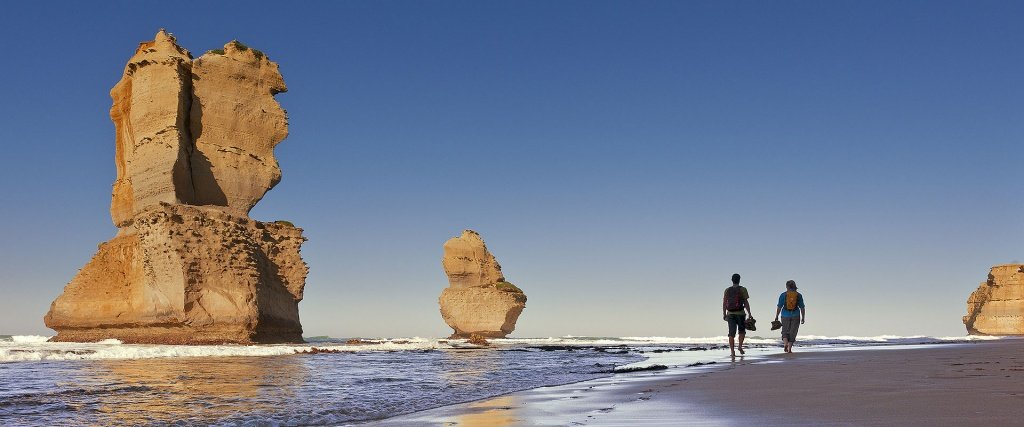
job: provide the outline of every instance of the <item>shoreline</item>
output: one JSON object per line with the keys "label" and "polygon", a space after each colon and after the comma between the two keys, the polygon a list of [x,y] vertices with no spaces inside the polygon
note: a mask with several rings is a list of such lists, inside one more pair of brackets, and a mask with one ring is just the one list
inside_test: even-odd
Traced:
{"label": "shoreline", "polygon": [[626,425],[885,425],[1012,424],[1024,417],[1024,338],[993,341],[903,346],[897,345],[834,349],[797,349],[793,354],[761,352],[710,366],[673,367],[668,370],[623,374],[570,384],[534,389],[363,423],[367,425],[401,426]]}

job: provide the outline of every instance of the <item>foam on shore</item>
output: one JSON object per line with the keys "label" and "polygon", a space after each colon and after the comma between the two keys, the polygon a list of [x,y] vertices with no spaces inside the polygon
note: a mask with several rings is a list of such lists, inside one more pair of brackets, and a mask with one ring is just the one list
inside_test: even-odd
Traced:
{"label": "foam on shore", "polygon": [[[92,343],[47,343],[49,337],[25,335],[0,336],[0,363],[9,362],[79,360],[138,359],[169,357],[211,357],[292,355],[298,352],[311,351],[315,348],[344,352],[404,351],[425,351],[463,347],[463,340],[413,338],[385,339],[369,339],[358,344],[346,344],[344,340],[319,337],[305,344],[243,345],[171,345],[123,344],[114,338]],[[493,339],[491,344],[499,350],[551,346],[608,347],[689,347],[694,348],[722,346],[728,343],[727,336],[707,337],[592,337],[566,336],[564,337]],[[837,336],[833,337],[808,335],[800,337],[800,345],[828,347],[870,345],[907,345],[1000,339],[1000,337],[982,336],[942,337],[915,336],[909,337],[886,335],[871,337]],[[773,346],[779,344],[779,339],[748,336],[745,343],[752,346]]]}
{"label": "foam on shore", "polygon": [[452,347],[439,341],[415,338],[399,340],[384,340],[366,344],[349,344],[339,343],[279,345],[177,345],[123,344],[114,338],[92,343],[47,342],[48,337],[15,336],[10,339],[0,339],[0,363],[7,362],[82,360],[140,359],[171,357],[221,357],[244,356],[269,356],[292,355],[298,352],[311,351],[315,348],[324,350],[346,352],[392,351],[421,351]]}
{"label": "foam on shore", "polygon": [[[728,336],[700,337],[665,337],[661,336],[639,337],[589,337],[572,335],[561,337],[537,338],[513,338],[492,340],[493,343],[532,345],[588,345],[605,346],[628,345],[728,345]],[[958,336],[948,337],[883,335],[866,337],[850,336],[836,336],[800,335],[797,340],[803,345],[864,345],[897,344],[906,345],[945,342],[959,342],[981,340],[993,340],[1002,338],[995,336]],[[755,334],[748,334],[744,343],[755,345],[772,345],[781,343],[775,331],[771,331],[769,338]]]}

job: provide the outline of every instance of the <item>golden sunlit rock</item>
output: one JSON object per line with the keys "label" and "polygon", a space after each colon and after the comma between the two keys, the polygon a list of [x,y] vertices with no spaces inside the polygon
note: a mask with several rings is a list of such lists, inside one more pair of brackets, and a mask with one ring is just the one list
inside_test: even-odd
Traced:
{"label": "golden sunlit rock", "polygon": [[967,301],[967,315],[963,317],[968,333],[974,335],[1024,335],[1024,264],[1006,264],[992,267],[987,280],[981,284],[970,296]]}
{"label": "golden sunlit rock", "polygon": [[101,244],[98,252],[66,287],[44,319],[47,326],[58,331],[55,341],[94,341],[113,337],[127,343],[209,343],[302,342],[297,303],[302,300],[307,267],[298,253],[305,239],[301,229],[286,221],[267,223],[249,219],[248,212],[280,179],[281,175],[272,148],[287,136],[287,119],[273,96],[287,89],[276,65],[262,53],[234,41],[193,61],[191,54],[179,46],[172,35],[161,29],[153,41],[141,43],[112,91],[111,117],[115,125],[115,162],[118,174],[113,187],[111,215],[119,230],[116,238]]}
{"label": "golden sunlit rock", "polygon": [[444,254],[442,265],[451,285],[442,291],[439,301],[442,316],[445,321],[454,331],[452,338],[468,338],[474,335],[489,338],[498,338],[505,337],[514,330],[517,319],[525,307],[526,295],[517,287],[506,281],[495,258],[487,249],[479,234],[472,230],[465,230],[461,236],[450,239],[444,245]]}

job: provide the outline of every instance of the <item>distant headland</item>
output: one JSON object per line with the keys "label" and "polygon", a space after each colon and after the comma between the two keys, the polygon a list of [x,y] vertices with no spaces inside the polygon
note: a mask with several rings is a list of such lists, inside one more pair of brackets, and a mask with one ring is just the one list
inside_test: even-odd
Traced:
{"label": "distant headland", "polygon": [[1004,264],[992,267],[985,282],[982,282],[976,290],[972,292],[967,301],[967,315],[962,318],[969,334],[974,335],[1024,335],[1024,264]]}

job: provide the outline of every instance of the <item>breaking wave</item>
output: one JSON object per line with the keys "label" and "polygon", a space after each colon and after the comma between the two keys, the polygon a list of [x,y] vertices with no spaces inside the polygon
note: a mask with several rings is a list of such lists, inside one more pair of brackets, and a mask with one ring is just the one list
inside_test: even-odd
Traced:
{"label": "breaking wave", "polygon": [[175,345],[123,344],[114,338],[91,343],[46,342],[49,337],[29,336],[13,336],[9,338],[0,338],[0,363],[7,362],[73,360],[144,359],[171,357],[221,357],[244,356],[279,356],[311,351],[315,348],[335,352],[403,351],[422,351],[454,347],[443,340],[431,340],[416,338],[389,340],[376,340],[361,344],[346,344],[340,341],[306,344],[266,345]]}
{"label": "breaking wave", "polygon": [[[51,337],[32,335],[15,335],[10,337],[10,340],[16,343],[42,343],[47,341]],[[0,342],[4,341],[0,338]]]}
{"label": "breaking wave", "polygon": [[[346,340],[327,337],[308,338],[306,344],[243,345],[170,345],[124,344],[114,338],[92,343],[47,343],[49,337],[26,335],[0,336],[0,363],[7,362],[74,360],[140,359],[186,357],[279,356],[312,351],[316,349],[332,352],[404,352],[427,351],[473,347],[460,340],[414,338],[368,339],[348,344]],[[727,345],[727,336],[703,337],[606,337],[562,336],[564,337],[495,339],[490,342],[498,350],[534,350],[552,346],[614,347],[618,346],[641,347],[711,347]],[[933,344],[972,341],[995,340],[1001,337],[980,336],[942,337],[881,335],[872,337],[807,335],[800,337],[801,346],[820,346],[824,347]],[[779,344],[779,339],[749,336],[745,339],[748,345],[771,346]]]}
{"label": "breaking wave", "polygon": [[[617,345],[640,346],[676,345],[680,346],[691,345],[728,345],[728,337],[723,335],[711,337],[667,337],[661,336],[639,337],[601,337],[569,336],[544,338],[502,339],[492,340],[496,343],[546,345],[570,345],[574,344],[608,346]],[[799,340],[802,345],[875,345],[894,344],[907,345],[937,343],[996,340],[1003,337],[991,336],[958,336],[948,337],[883,335],[866,337],[852,336],[836,336],[800,335]],[[749,333],[744,341],[749,344],[759,344],[768,345],[779,344],[778,336],[764,337]]]}

